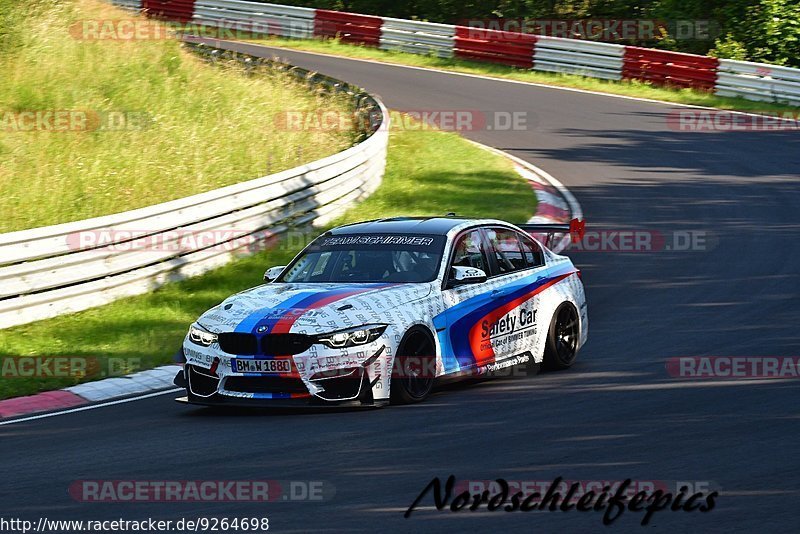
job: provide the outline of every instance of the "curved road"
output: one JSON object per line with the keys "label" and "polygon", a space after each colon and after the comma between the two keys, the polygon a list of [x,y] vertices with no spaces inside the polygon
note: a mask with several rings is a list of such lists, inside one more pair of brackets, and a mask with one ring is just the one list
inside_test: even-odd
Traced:
{"label": "curved road", "polygon": [[[685,355],[792,356],[799,355],[800,231],[800,136],[795,132],[694,133],[674,131],[667,126],[668,105],[285,51],[274,52],[290,61],[362,85],[395,109],[527,112],[528,131],[474,131],[465,135],[533,162],[563,181],[579,199],[591,227],[613,230],[702,231],[710,236],[706,250],[639,253],[575,252],[588,289],[591,319],[590,340],[574,370],[531,379],[498,380],[445,390],[421,405],[365,412],[225,415],[179,406],[166,396],[49,419],[0,427],[2,440],[0,516],[101,519],[269,516],[273,531],[516,531],[593,531],[603,527],[600,513],[554,512],[512,513],[419,511],[406,520],[401,513],[433,477],[548,481],[558,476],[574,480],[710,481],[721,491],[717,506],[710,514],[659,512],[650,525],[676,531],[709,530],[795,532],[800,460],[798,381],[693,381],[672,379],[665,370],[665,359]],[[251,504],[95,504],[75,502],[66,492],[71,482],[82,479],[197,480],[273,479],[326,481],[336,487],[336,496],[323,502]],[[613,525],[620,530],[638,529],[642,514],[626,513]]]}

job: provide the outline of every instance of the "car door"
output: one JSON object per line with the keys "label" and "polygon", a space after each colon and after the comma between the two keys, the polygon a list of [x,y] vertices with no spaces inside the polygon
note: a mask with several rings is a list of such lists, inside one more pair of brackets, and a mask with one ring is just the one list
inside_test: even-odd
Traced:
{"label": "car door", "polygon": [[494,305],[493,309],[481,319],[490,325],[493,348],[498,362],[513,357],[526,358],[535,353],[538,333],[538,322],[541,318],[538,312],[541,295],[546,289],[546,267],[542,247],[532,239],[510,228],[498,227],[490,227],[485,229],[493,275],[490,281],[493,285],[490,295]]}
{"label": "car door", "polygon": [[520,311],[519,315],[530,321],[526,326],[523,337],[519,339],[516,348],[517,354],[530,353],[534,355],[540,353],[539,345],[543,342],[543,334],[547,332],[549,318],[539,312],[542,299],[546,298],[549,285],[548,269],[546,264],[544,250],[540,243],[525,234],[519,234],[520,242],[526,264],[526,274],[524,279],[528,284],[527,294],[531,297],[526,301],[520,302],[520,310],[527,310],[524,313]]}
{"label": "car door", "polygon": [[447,268],[442,296],[445,309],[443,316],[444,323],[439,330],[440,340],[442,346],[444,373],[452,373],[485,365],[494,361],[494,354],[486,348],[487,337],[482,336],[483,331],[480,327],[476,328],[476,323],[480,324],[479,320],[492,305],[491,292],[494,284],[489,282],[470,284],[450,287],[452,266],[470,267],[480,269],[491,275],[487,244],[482,229],[473,228],[463,232],[455,238]]}

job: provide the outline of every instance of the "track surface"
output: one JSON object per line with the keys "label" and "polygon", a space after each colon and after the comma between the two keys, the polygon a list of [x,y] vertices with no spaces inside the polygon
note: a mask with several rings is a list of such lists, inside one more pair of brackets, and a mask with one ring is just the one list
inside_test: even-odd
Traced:
{"label": "track surface", "polygon": [[[397,531],[503,530],[592,531],[602,527],[600,514],[541,512],[523,514],[420,511],[407,520],[401,513],[434,476],[464,479],[619,480],[714,481],[722,489],[717,508],[708,514],[660,512],[650,524],[673,531],[713,530],[795,532],[800,468],[798,381],[730,383],[675,381],[665,373],[665,358],[683,355],[798,355],[799,289],[800,137],[795,133],[686,133],[669,130],[665,121],[670,106],[276,50],[282,58],[364,86],[395,109],[529,112],[528,132],[475,131],[466,135],[536,163],[571,187],[594,228],[709,231],[718,239],[712,251],[640,253],[589,252],[574,254],[588,288],[591,320],[590,340],[574,370],[531,379],[499,380],[445,390],[421,405],[364,412],[295,415],[259,414],[221,415],[174,404],[170,396],[0,428],[3,447],[0,516],[101,519],[172,518],[199,516],[269,516],[274,531]],[[325,480],[336,486],[336,497],[324,503],[224,504],[79,504],[69,498],[67,488],[76,479],[225,479]],[[638,529],[642,515],[628,512],[614,524],[618,530]]]}

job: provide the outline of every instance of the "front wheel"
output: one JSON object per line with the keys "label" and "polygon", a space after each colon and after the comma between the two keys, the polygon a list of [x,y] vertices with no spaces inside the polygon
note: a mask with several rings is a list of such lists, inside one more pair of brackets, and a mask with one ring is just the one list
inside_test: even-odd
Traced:
{"label": "front wheel", "polygon": [[436,361],[434,343],[428,335],[421,330],[414,330],[408,334],[401,343],[394,361],[391,383],[391,399],[393,403],[409,404],[423,401],[430,393],[434,386]]}
{"label": "front wheel", "polygon": [[544,357],[544,367],[549,370],[562,370],[571,367],[574,363],[577,357],[579,333],[579,321],[577,311],[571,303],[563,303],[556,311],[550,325]]}

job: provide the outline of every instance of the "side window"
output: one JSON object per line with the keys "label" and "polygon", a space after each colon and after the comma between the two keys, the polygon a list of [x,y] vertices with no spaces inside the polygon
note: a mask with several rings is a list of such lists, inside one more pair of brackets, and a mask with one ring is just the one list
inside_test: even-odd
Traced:
{"label": "side window", "polygon": [[544,265],[544,255],[541,246],[535,241],[529,237],[524,235],[519,235],[524,256],[528,267],[538,267]]}
{"label": "side window", "polygon": [[313,255],[309,255],[298,262],[287,274],[285,278],[294,282],[301,281],[306,281],[309,274],[314,268],[317,262],[317,258]]}
{"label": "side window", "polygon": [[314,278],[318,277],[324,274],[326,268],[332,255],[332,252],[326,252],[321,254],[313,271],[310,277]]}
{"label": "side window", "polygon": [[310,282],[321,277],[324,277],[325,273],[331,269],[333,264],[336,263],[332,252],[328,251],[323,253],[309,253],[293,267],[291,271],[285,276],[284,281],[293,282]]}
{"label": "side window", "polygon": [[462,235],[457,241],[454,248],[451,265],[455,266],[472,267],[480,269],[488,273],[488,261],[481,234],[479,230],[475,230]]}
{"label": "side window", "polygon": [[486,232],[492,247],[496,260],[500,274],[505,274],[526,268],[526,264],[522,252],[519,240],[516,232],[510,230],[489,228]]}

